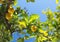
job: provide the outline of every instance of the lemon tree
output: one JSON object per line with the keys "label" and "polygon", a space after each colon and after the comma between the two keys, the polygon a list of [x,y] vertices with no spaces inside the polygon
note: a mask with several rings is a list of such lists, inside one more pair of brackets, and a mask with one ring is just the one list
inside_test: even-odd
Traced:
{"label": "lemon tree", "polygon": [[[58,11],[52,12],[53,11],[48,8],[45,12],[43,9],[42,13],[45,14],[46,14],[47,18],[48,19],[44,22],[42,22],[38,19],[40,18],[38,14],[34,14],[28,15],[28,13],[24,10],[20,8],[22,7],[16,7],[16,9],[14,9],[13,5],[14,7],[17,3],[15,2],[18,0],[0,0],[0,42],[10,42],[10,40],[14,39],[12,37],[12,33],[16,32],[16,31],[26,36],[22,37],[24,38],[19,38],[18,37],[17,42],[24,42],[24,40],[35,37],[36,38],[35,42],[59,42],[60,38],[60,5],[58,5],[56,9]],[[33,2],[36,0],[25,0],[28,2]],[[59,0],[56,0],[56,4],[59,4]],[[30,34],[30,36],[25,35],[26,33]],[[27,30],[25,32],[22,30]]]}

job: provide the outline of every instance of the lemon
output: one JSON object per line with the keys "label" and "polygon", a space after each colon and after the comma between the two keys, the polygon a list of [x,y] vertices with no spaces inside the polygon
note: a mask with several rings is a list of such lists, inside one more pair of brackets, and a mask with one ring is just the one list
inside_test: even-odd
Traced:
{"label": "lemon", "polygon": [[13,14],[10,13],[6,13],[6,19],[9,20],[12,18]]}
{"label": "lemon", "polygon": [[14,13],[14,9],[10,6],[10,8],[8,10],[9,13],[13,14]]}
{"label": "lemon", "polygon": [[37,26],[33,25],[31,27],[31,31],[34,32],[37,30]]}

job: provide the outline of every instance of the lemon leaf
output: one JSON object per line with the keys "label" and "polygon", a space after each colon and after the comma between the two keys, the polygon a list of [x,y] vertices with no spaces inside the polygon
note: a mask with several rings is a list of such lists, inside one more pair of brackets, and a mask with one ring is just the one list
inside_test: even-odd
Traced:
{"label": "lemon leaf", "polygon": [[39,17],[39,15],[35,14],[33,14],[30,16],[29,23],[33,21],[38,19]]}
{"label": "lemon leaf", "polygon": [[40,34],[41,33],[44,33],[45,31],[41,29],[39,29]]}
{"label": "lemon leaf", "polygon": [[44,40],[48,40],[47,39],[46,37],[42,37],[42,41]]}
{"label": "lemon leaf", "polygon": [[17,4],[17,0],[15,0],[14,3],[15,6]]}
{"label": "lemon leaf", "polygon": [[20,27],[25,28],[26,28],[26,24],[25,21],[19,21]]}
{"label": "lemon leaf", "polygon": [[56,0],[56,4],[60,3],[59,2],[59,0]]}
{"label": "lemon leaf", "polygon": [[28,2],[35,2],[35,0],[25,0]]}

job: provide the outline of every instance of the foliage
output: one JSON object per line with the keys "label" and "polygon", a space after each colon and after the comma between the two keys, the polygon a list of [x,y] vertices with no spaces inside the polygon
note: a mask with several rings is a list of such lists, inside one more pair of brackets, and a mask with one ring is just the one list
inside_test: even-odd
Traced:
{"label": "foliage", "polygon": [[[12,40],[12,33],[16,31],[22,34],[23,34],[27,33],[31,35],[29,36],[25,35],[25,37],[24,38],[20,38],[16,41],[19,42],[24,42],[24,40],[34,37],[36,38],[36,42],[58,42],[58,41],[60,38],[60,6],[57,6],[57,11],[53,12],[49,9],[46,9],[48,10],[41,12],[44,14],[46,14],[47,18],[48,19],[44,22],[40,22],[39,17],[40,16],[36,14],[32,14],[29,16],[26,11],[22,9],[19,7],[18,6],[15,10],[13,7],[13,5],[17,5],[15,4],[16,2],[16,0],[0,0],[0,42],[10,42],[8,41]],[[31,2],[29,1],[34,2],[34,0],[33,0],[27,0],[27,2]],[[56,0],[56,3],[58,3],[58,0]],[[23,30],[26,30],[26,32],[23,32]]]}
{"label": "foliage", "polygon": [[59,0],[56,0],[56,4],[58,4]]}
{"label": "foliage", "polygon": [[28,2],[34,2],[36,0],[25,0]]}

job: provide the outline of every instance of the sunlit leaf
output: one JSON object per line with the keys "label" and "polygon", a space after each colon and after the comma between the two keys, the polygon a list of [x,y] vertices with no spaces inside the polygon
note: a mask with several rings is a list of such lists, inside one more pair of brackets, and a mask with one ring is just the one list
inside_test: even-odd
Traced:
{"label": "sunlit leaf", "polygon": [[44,36],[48,36],[48,35],[47,31],[45,31],[41,29],[38,30],[40,31],[38,32],[43,33]]}
{"label": "sunlit leaf", "polygon": [[59,2],[59,0],[56,0],[56,4],[60,3]]}
{"label": "sunlit leaf", "polygon": [[35,14],[33,14],[30,16],[29,23],[33,21],[38,19],[39,17],[39,15]]}
{"label": "sunlit leaf", "polygon": [[15,6],[17,4],[17,0],[15,0],[14,3]]}
{"label": "sunlit leaf", "polygon": [[35,0],[25,0],[28,2],[35,2]]}
{"label": "sunlit leaf", "polygon": [[26,28],[26,24],[25,21],[19,21],[20,27],[25,28]]}
{"label": "sunlit leaf", "polygon": [[19,42],[24,42],[24,38],[20,38],[16,41]]}
{"label": "sunlit leaf", "polygon": [[52,42],[57,42],[57,38],[56,37],[52,39]]}

